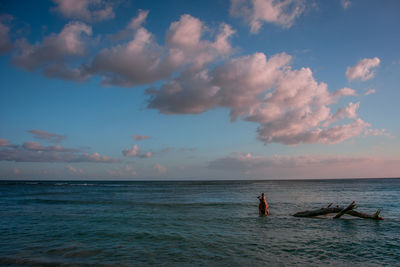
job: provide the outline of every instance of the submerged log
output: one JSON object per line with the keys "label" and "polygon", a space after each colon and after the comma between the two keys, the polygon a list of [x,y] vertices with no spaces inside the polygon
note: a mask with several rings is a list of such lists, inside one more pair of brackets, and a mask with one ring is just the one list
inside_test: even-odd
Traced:
{"label": "submerged log", "polygon": [[357,217],[366,219],[383,220],[384,220],[380,215],[380,210],[378,210],[373,214],[372,215],[352,210],[347,212],[346,213],[346,214]]}
{"label": "submerged log", "polygon": [[[298,212],[292,215],[295,217],[313,217],[331,214],[333,213],[337,213],[336,218],[339,218],[343,215],[345,214],[365,219],[381,220],[385,220],[380,216],[380,210],[376,211],[375,213],[371,215],[366,213],[360,212],[354,210],[352,209],[356,208],[354,201],[349,206],[345,208],[337,206],[335,207],[331,207],[332,203],[327,206],[329,207],[314,210],[310,210]],[[342,214],[338,217],[337,216],[341,213]]]}
{"label": "submerged log", "polygon": [[343,215],[348,211],[352,210],[356,208],[355,203],[355,201],[352,201],[347,207],[336,214],[337,215],[333,217],[333,219],[337,219],[341,217]]}

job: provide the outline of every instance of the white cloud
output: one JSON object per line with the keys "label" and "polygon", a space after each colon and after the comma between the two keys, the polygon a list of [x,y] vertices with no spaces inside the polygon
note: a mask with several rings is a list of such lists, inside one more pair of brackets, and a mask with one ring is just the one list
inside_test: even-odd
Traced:
{"label": "white cloud", "polygon": [[373,57],[375,58],[365,58],[361,60],[355,65],[351,67],[348,67],[346,71],[346,76],[349,81],[355,80],[356,79],[360,79],[363,81],[365,81],[374,77],[376,73],[371,69],[378,67],[381,61],[378,57]]}
{"label": "white cloud", "polygon": [[294,22],[305,10],[305,3],[301,0],[231,0],[230,13],[232,16],[241,17],[249,24],[252,33],[257,33],[264,23],[274,23],[284,28],[288,28],[292,26]]}
{"label": "white cloud", "polygon": [[111,2],[106,1],[102,0],[51,0],[57,5],[54,9],[65,17],[84,20],[90,22],[95,22],[114,18],[115,15],[112,7]]}

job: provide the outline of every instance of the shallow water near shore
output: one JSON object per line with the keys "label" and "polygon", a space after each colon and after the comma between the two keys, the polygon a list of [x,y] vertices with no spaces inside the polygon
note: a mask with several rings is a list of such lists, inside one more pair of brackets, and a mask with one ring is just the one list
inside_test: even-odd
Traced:
{"label": "shallow water near shore", "polygon": [[[49,265],[123,265],[136,266],[159,265],[185,266],[192,265],[270,266],[301,265],[353,265],[362,266],[387,265],[391,266],[400,265],[400,179],[353,179],[349,180],[256,181],[114,182],[70,182],[0,181],[0,265],[38,266]],[[356,201],[359,211],[373,213],[379,208],[384,221],[365,220],[346,216],[339,220],[304,218],[296,218],[290,215],[298,211],[323,207],[332,202],[344,206],[352,201]],[[271,216],[258,217],[258,195],[264,191],[270,207]]]}

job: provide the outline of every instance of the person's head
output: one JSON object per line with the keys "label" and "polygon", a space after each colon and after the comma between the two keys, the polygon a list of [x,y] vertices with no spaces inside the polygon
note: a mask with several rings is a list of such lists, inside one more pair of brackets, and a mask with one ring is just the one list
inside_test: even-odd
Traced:
{"label": "person's head", "polygon": [[264,193],[263,193],[260,195],[264,197]]}

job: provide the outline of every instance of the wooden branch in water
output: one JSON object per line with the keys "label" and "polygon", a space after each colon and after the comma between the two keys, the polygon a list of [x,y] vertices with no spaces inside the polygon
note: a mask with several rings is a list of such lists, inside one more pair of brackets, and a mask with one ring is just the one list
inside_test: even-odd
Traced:
{"label": "wooden branch in water", "polygon": [[354,211],[355,210],[351,210],[347,212],[346,213],[346,214],[357,217],[366,219],[383,220],[384,220],[380,215],[380,210],[378,210],[373,214],[372,215],[360,212]]}
{"label": "wooden branch in water", "polygon": [[355,207],[356,209],[355,202],[356,201],[352,201],[346,208],[342,210],[333,217],[333,219],[337,219],[339,218],[343,215],[348,211],[353,210]]}
{"label": "wooden branch in water", "polygon": [[[340,212],[344,211],[339,217],[345,214],[365,219],[382,220],[384,219],[380,216],[380,212],[379,210],[373,214],[371,215],[366,213],[360,212],[353,210],[355,206],[356,205],[352,202],[347,208],[339,207],[340,206],[332,207],[332,203],[326,208],[322,208],[320,209],[303,211],[293,214],[293,216],[298,217],[312,217],[330,214],[335,213],[339,214]],[[351,209],[345,210],[350,207],[352,207]]]}

